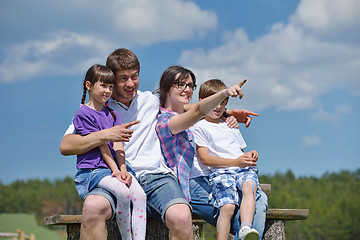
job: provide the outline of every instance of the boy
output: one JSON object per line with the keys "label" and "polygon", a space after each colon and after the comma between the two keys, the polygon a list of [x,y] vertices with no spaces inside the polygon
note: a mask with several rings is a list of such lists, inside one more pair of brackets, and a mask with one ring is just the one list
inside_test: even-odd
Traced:
{"label": "boy", "polygon": [[[217,225],[217,240],[228,239],[231,221],[234,211],[240,200],[238,189],[241,190],[242,196],[240,207],[241,228],[239,232],[239,238],[248,240],[259,239],[259,234],[256,230],[251,228],[255,209],[255,198],[256,190],[259,186],[259,184],[256,167],[249,167],[246,163],[245,159],[252,158],[257,160],[258,156],[257,151],[252,151],[244,153],[242,149],[247,147],[238,129],[230,129],[222,120],[222,116],[225,110],[228,99],[226,99],[220,104],[209,114],[205,118],[194,125],[193,130],[197,147],[198,156],[202,163],[194,164],[194,166],[199,166],[206,167],[210,162],[214,162],[218,159],[237,159],[244,158],[244,163],[241,167],[210,167],[210,180],[212,187],[212,192],[209,197],[215,197],[214,206],[220,209]],[[208,81],[201,85],[199,92],[199,100],[203,99],[220,91],[228,87],[220,80],[214,79]]]}

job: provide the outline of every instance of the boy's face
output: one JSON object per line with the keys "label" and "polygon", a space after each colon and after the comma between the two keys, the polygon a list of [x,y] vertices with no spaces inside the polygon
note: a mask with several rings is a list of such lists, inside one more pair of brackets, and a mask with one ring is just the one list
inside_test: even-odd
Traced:
{"label": "boy's face", "polygon": [[219,121],[223,115],[224,112],[227,104],[228,103],[228,99],[225,99],[212,111],[206,116],[207,119],[215,121]]}
{"label": "boy's face", "polygon": [[131,103],[131,102],[135,97],[136,96],[139,85],[139,71],[135,69],[132,69],[128,70],[121,70],[117,71],[115,77],[116,79],[114,89],[112,96],[115,100],[120,102],[124,104],[129,107]]}

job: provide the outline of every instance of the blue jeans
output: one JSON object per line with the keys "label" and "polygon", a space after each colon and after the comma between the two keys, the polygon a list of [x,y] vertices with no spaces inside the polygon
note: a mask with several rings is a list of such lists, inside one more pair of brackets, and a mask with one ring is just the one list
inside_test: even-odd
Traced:
{"label": "blue jeans", "polygon": [[179,184],[177,179],[171,174],[166,174],[160,173],[158,174],[146,174],[139,177],[138,181],[147,196],[147,209],[152,216],[160,222],[165,223],[165,219],[164,219],[166,211],[169,207],[175,204],[187,204],[191,210],[191,206],[186,199],[184,194]]}
{"label": "blue jeans", "polygon": [[[216,226],[218,211],[218,209],[214,207],[214,200],[209,200],[208,197],[212,190],[209,181],[209,177],[205,176],[190,179],[190,186],[191,204],[193,208],[193,212],[198,215],[202,217],[205,221],[214,226]],[[253,228],[258,231],[261,239],[262,237],[265,225],[267,207],[268,207],[267,197],[265,193],[260,189],[258,189],[256,195],[256,205],[254,217],[253,222]],[[232,221],[231,228],[231,233],[235,235],[235,239],[238,239],[238,233],[240,229],[240,217],[239,210],[240,209],[236,208]]]}

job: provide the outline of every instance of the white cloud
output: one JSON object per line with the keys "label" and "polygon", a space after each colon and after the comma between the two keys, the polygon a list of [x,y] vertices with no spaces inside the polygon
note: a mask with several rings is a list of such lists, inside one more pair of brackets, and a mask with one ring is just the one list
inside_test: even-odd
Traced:
{"label": "white cloud", "polygon": [[279,110],[314,110],[322,107],[318,97],[331,90],[340,89],[347,91],[356,96],[360,96],[360,42],[353,39],[360,39],[360,2],[356,0],[337,1],[333,0],[302,0],[294,14],[289,19],[288,23],[277,23],[273,25],[269,33],[254,40],[250,41],[245,32],[241,29],[225,34],[224,41],[221,46],[207,51],[203,49],[189,50],[183,52],[179,60],[180,64],[191,67],[197,75],[199,84],[210,78],[220,78],[230,85],[238,83],[242,78],[247,77],[248,81],[243,87],[245,94],[244,102],[247,108],[257,111],[269,108],[275,108]]}
{"label": "white cloud", "polygon": [[309,114],[310,118],[315,121],[320,122],[328,122],[334,124],[340,123],[344,116],[345,115],[351,113],[352,110],[351,109],[348,105],[336,105],[334,111],[332,112],[327,111],[322,108],[317,109],[314,113]]}
{"label": "white cloud", "polygon": [[151,1],[145,0],[135,0],[131,1],[125,0],[114,2],[113,14],[115,21],[115,29],[120,33],[119,35],[124,36],[127,42],[136,43],[142,45],[148,45],[156,42],[169,41],[188,40],[196,36],[202,37],[206,32],[216,27],[217,23],[217,17],[215,13],[201,9],[194,3],[189,1],[171,0],[155,0]]}
{"label": "white cloud", "polygon": [[304,136],[301,140],[301,145],[305,147],[314,147],[320,144],[321,144],[321,140],[318,136],[314,135],[309,135],[311,136]]}
{"label": "white cloud", "polygon": [[324,38],[330,37],[333,40],[358,41],[359,37],[360,25],[359,11],[360,7],[360,1],[354,0],[344,0],[340,1],[334,0],[302,0],[299,5],[296,13],[292,20],[294,24],[298,24],[305,30]]}
{"label": "white cloud", "polygon": [[[154,0],[150,1],[144,0],[115,0],[100,2],[94,0],[84,1],[74,1],[66,0],[59,2],[52,2],[42,0],[22,1],[22,7],[12,2],[6,3],[6,11],[1,15],[0,28],[3,32],[0,42],[3,53],[0,59],[0,82],[18,81],[51,74],[69,74],[82,72],[94,63],[104,63],[108,53],[119,46],[144,46],[159,42],[186,40],[202,36],[217,26],[217,17],[215,13],[201,9],[194,2],[175,0]],[[16,32],[16,42],[10,37]]]}
{"label": "white cloud", "polygon": [[0,65],[0,81],[7,82],[18,81],[41,75],[60,74],[72,74],[82,72],[94,63],[103,63],[105,58],[98,58],[105,52],[109,51],[109,43],[96,37],[89,35],[81,35],[77,33],[69,32],[60,32],[49,35],[45,39],[26,42],[20,45],[16,45],[10,48],[7,55]]}

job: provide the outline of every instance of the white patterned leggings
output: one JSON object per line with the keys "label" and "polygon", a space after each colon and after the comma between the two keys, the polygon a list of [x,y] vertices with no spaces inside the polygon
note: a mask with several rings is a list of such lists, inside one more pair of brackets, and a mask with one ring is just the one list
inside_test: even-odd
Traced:
{"label": "white patterned leggings", "polygon": [[[146,232],[146,195],[140,185],[134,177],[132,177],[132,182],[129,187],[115,178],[111,176],[106,176],[99,182],[98,186],[107,190],[113,194],[117,198],[116,209],[116,218],[119,229],[123,240],[144,240]],[[132,203],[132,213],[130,207],[130,200]]]}

